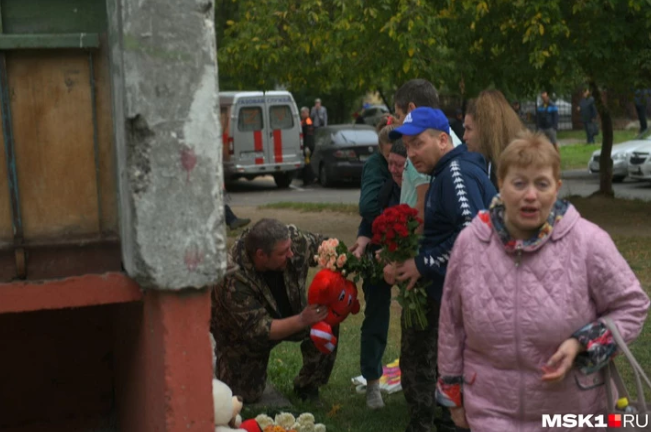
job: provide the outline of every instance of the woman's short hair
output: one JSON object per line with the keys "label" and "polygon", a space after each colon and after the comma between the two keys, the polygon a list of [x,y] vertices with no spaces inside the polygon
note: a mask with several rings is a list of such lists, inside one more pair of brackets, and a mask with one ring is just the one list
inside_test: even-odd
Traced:
{"label": "woman's short hair", "polygon": [[543,133],[534,133],[528,130],[525,130],[505,148],[500,157],[497,174],[499,181],[503,181],[511,167],[528,168],[552,168],[554,178],[560,181],[560,156],[558,151]]}
{"label": "woman's short hair", "polygon": [[392,141],[389,137],[389,133],[393,130],[399,126],[395,124],[391,124],[383,127],[379,130],[378,137],[378,143],[381,145],[385,145],[390,144],[393,142]]}

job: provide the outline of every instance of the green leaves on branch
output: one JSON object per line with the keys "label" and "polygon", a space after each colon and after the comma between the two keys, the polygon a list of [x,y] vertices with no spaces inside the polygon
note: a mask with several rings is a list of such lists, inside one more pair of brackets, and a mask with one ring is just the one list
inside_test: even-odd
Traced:
{"label": "green leaves on branch", "polygon": [[[439,64],[449,68],[449,63],[437,62],[441,54],[438,50],[438,42],[444,33],[435,5],[425,0],[377,0],[373,2],[359,0],[289,1],[271,0],[263,2],[251,0],[236,0],[237,9],[226,19],[222,19],[222,39],[218,40],[219,52],[220,74],[233,78],[241,88],[259,84],[269,89],[281,83],[291,89],[318,88],[324,92],[334,89],[344,89],[362,93],[371,89],[393,87],[398,83],[417,76],[430,76],[438,74]],[[218,4],[216,8],[217,15],[222,7]],[[220,0],[230,4],[231,0]]]}
{"label": "green leaves on branch", "polygon": [[470,98],[486,87],[497,87],[509,94],[532,95],[543,87],[561,91],[571,89],[591,76],[602,86],[626,86],[649,80],[651,17],[650,0],[377,0],[371,2],[363,0],[218,0],[215,10],[217,14],[220,75],[230,77],[241,87],[262,86],[268,89],[280,84],[295,90],[310,88],[326,92],[333,89],[361,92],[377,88],[394,88],[410,78],[423,77],[444,88],[455,90],[462,87]]}

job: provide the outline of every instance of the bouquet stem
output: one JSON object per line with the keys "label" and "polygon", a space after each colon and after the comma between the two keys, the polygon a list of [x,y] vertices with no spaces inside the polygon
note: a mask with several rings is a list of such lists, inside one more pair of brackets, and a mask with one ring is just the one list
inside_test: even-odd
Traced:
{"label": "bouquet stem", "polygon": [[407,290],[408,282],[402,282],[398,284],[399,291],[398,298],[398,303],[402,306],[404,313],[405,328],[415,328],[418,330],[422,330],[426,328],[428,323],[426,311],[427,303],[427,294],[423,288],[418,286],[418,285],[410,290]]}

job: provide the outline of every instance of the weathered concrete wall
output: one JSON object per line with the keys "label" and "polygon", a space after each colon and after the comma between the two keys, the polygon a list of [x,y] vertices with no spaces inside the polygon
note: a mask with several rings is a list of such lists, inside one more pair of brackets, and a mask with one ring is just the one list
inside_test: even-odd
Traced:
{"label": "weathered concrete wall", "polygon": [[201,287],[217,282],[225,270],[225,242],[223,206],[221,146],[219,116],[213,1],[194,0],[180,3],[174,0],[144,0],[132,1],[108,0],[116,146],[119,182],[121,234],[124,264],[127,272],[145,288],[176,290],[188,287]]}

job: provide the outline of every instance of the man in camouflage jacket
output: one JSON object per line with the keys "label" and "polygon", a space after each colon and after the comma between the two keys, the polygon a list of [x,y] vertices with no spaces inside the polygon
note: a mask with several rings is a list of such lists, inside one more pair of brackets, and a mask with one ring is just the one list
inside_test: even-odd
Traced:
{"label": "man in camouflage jacket", "polygon": [[[294,391],[302,398],[318,399],[318,387],[327,383],[335,361],[336,351],[329,355],[323,354],[315,347],[309,336],[309,327],[325,318],[328,312],[326,307],[315,305],[307,306],[306,293],[306,280],[309,267],[317,265],[314,259],[323,236],[301,231],[292,225],[287,226],[274,219],[262,219],[235,242],[229,257],[229,268],[233,269],[215,289],[213,295],[211,330],[216,341],[216,377],[230,386],[234,394],[242,396],[247,403],[260,399],[266,385],[268,360],[271,350],[283,340],[301,342],[303,366],[294,382]],[[338,337],[338,326],[332,330]]]}

